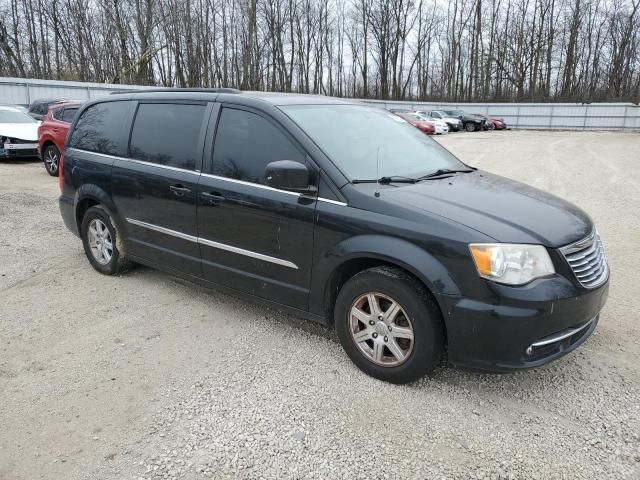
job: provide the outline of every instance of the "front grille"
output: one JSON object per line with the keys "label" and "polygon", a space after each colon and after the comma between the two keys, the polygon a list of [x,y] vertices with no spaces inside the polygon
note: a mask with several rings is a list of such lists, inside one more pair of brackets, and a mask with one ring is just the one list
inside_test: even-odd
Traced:
{"label": "front grille", "polygon": [[599,235],[595,231],[584,239],[562,248],[561,251],[566,259],[578,281],[583,286],[587,288],[594,288],[605,282],[608,277],[609,271],[602,244]]}

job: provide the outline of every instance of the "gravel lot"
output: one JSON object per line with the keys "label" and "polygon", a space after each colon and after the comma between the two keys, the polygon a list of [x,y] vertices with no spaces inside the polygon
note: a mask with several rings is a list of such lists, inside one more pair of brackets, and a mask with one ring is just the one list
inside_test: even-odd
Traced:
{"label": "gravel lot", "polygon": [[394,386],[368,378],[350,363],[331,330],[141,267],[118,278],[100,276],[86,261],[80,241],[65,229],[57,209],[58,181],[48,176],[39,162],[0,162],[0,479],[317,478],[517,478],[640,479],[640,255],[633,254],[640,240],[640,136],[636,134],[511,131],[450,135],[438,140],[472,165],[523,181],[573,201],[588,211],[599,226],[613,274],[610,295],[595,335],[573,354],[539,370],[505,375],[482,375],[441,368],[431,377],[409,386]]}

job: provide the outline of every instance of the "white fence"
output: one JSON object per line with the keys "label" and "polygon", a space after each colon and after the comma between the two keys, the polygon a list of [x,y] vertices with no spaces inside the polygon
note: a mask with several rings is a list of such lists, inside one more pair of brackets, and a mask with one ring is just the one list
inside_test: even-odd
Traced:
{"label": "white fence", "polygon": [[[616,130],[640,131],[640,106],[630,103],[600,103],[586,104],[564,103],[441,103],[362,100],[364,102],[388,109],[434,110],[439,109],[448,110],[461,109],[471,113],[486,114],[504,119],[509,126],[514,128],[545,129]],[[88,100],[106,95],[113,91],[127,89],[140,89],[151,88],[133,85],[106,84],[27,79],[0,77],[0,103],[27,105],[37,99],[46,98]]]}

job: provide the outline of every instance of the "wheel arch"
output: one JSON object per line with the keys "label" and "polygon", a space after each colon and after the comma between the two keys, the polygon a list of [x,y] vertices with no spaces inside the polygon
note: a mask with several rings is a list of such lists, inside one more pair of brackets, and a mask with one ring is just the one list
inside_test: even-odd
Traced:
{"label": "wheel arch", "polygon": [[[441,300],[441,295],[459,295],[460,291],[447,270],[433,255],[412,243],[398,238],[375,235],[364,235],[350,238],[339,244],[327,254],[314,270],[310,309],[322,313],[329,323],[333,323],[333,310],[338,292],[347,280],[361,271],[378,266],[388,266],[398,268],[408,273],[417,279],[433,297],[445,318],[445,305]],[[322,293],[313,295],[313,291]]]}
{"label": "wheel arch", "polygon": [[87,210],[93,206],[100,205],[105,209],[112,219],[116,228],[121,231],[121,227],[118,217],[114,214],[116,210],[109,194],[100,187],[94,184],[83,184],[76,192],[74,204],[75,219],[78,232],[81,232],[81,227],[83,218]]}

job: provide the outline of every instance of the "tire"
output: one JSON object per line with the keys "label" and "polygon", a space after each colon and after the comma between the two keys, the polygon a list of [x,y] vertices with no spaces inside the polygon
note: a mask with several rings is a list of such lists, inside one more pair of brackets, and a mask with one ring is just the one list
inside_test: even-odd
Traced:
{"label": "tire", "polygon": [[[124,257],[118,247],[121,243],[111,218],[104,208],[100,206],[93,206],[87,210],[83,218],[81,226],[81,235],[86,256],[93,267],[99,272],[106,275],[113,275],[121,273],[127,270],[132,266],[132,262]],[[95,231],[100,234],[97,239]]]}
{"label": "tire", "polygon": [[491,131],[494,130],[495,130],[495,124],[491,122],[487,124],[487,130]]}
{"label": "tire", "polygon": [[476,125],[472,122],[468,122],[464,124],[464,129],[468,132],[474,132],[476,129]]}
{"label": "tire", "polygon": [[[375,267],[356,274],[344,284],[337,297],[334,313],[334,322],[336,331],[344,350],[357,367],[372,377],[392,383],[401,384],[412,382],[431,372],[440,362],[443,350],[444,332],[441,313],[432,296],[416,279],[400,269],[389,267]],[[372,315],[371,295],[380,315]],[[396,315],[385,318],[393,309],[393,303],[397,304]]]}
{"label": "tire", "polygon": [[60,153],[55,145],[49,145],[43,150],[42,157],[46,171],[50,176],[57,177],[59,174],[59,165]]}

